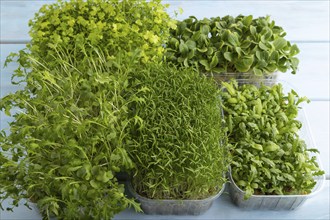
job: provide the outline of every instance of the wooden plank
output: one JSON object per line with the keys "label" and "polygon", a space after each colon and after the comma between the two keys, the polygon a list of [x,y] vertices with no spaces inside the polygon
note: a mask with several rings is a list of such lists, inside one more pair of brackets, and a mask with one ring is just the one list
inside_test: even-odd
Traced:
{"label": "wooden plank", "polygon": [[330,100],[329,77],[329,43],[299,43],[298,45],[301,51],[298,57],[300,60],[299,71],[295,75],[288,73],[279,73],[279,79],[287,82],[291,84],[296,88],[298,93],[302,95],[306,96],[313,100]]}
{"label": "wooden plank", "polygon": [[312,136],[314,137],[315,146],[319,149],[320,153],[320,157],[323,165],[323,169],[324,169],[329,179],[330,169],[330,157],[329,159],[330,151],[330,143],[329,136],[330,132],[329,128],[330,122],[330,101],[312,101],[311,103],[304,106],[306,114],[307,120],[308,120]]}
{"label": "wooden plank", "polygon": [[[261,16],[270,15],[272,19],[276,21],[276,24],[282,26],[287,33],[287,39],[294,41],[329,41],[329,1],[214,1],[210,0],[206,1],[201,0],[197,1],[178,1],[171,7],[174,8],[178,6],[184,9],[184,13],[178,17],[181,19],[193,15],[199,18],[221,16],[229,15],[236,16],[240,14],[247,15],[251,14],[255,17]],[[167,1],[170,3],[174,1]]]}
{"label": "wooden plank", "polygon": [[[185,12],[177,18],[182,19],[194,14],[197,18],[231,15],[236,16],[240,14],[247,15],[252,13],[255,17],[269,15],[275,20],[278,25],[283,26],[287,33],[287,39],[293,41],[329,41],[329,1],[292,1],[290,0],[284,1],[214,1],[210,0],[206,1],[184,0],[178,1],[168,0],[163,2],[173,5],[168,10],[172,16],[174,11],[181,7]],[[1,34],[0,38],[2,42],[12,42],[29,41],[28,33],[29,29],[27,24],[29,19],[33,18],[34,14],[44,4],[54,2],[52,1],[37,1],[33,0],[19,1],[11,1],[5,0],[1,2]]]}
{"label": "wooden plank", "polygon": [[[328,180],[324,182],[324,186],[320,192],[306,201],[302,206],[302,207],[296,210],[284,210],[280,211],[266,210],[247,211],[239,208],[232,203],[228,194],[229,193],[224,193],[216,200],[214,202],[210,209],[204,214],[197,216],[164,216],[148,215],[141,213],[136,213],[133,208],[129,208],[118,214],[113,218],[116,220],[148,220],[162,219],[183,220],[192,219],[199,220],[242,219],[285,219],[289,220],[308,219],[329,219],[329,197],[330,181]],[[21,204],[12,212],[6,211],[0,212],[0,219],[9,220],[41,220],[41,215],[36,207],[30,210]],[[9,202],[5,201],[4,206]]]}
{"label": "wooden plank", "polygon": [[18,65],[14,62],[9,64],[7,68],[4,68],[4,63],[7,56],[12,52],[17,52],[25,47],[21,44],[12,45],[12,44],[5,45],[3,44],[1,45],[0,58],[0,97],[1,97],[11,92],[13,92],[20,88],[18,87],[20,86],[12,85],[11,82],[11,78],[14,71],[17,67]]}

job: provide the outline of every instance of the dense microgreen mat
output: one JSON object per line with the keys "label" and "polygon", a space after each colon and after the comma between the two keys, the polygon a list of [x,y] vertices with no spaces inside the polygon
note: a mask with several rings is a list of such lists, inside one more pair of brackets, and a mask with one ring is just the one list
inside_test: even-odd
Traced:
{"label": "dense microgreen mat", "polygon": [[294,91],[284,95],[281,84],[272,87],[248,85],[239,86],[235,81],[222,83],[224,89],[220,91],[214,80],[199,73],[243,72],[261,76],[277,71],[296,73],[299,61],[296,56],[299,52],[298,47],[286,40],[284,30],[268,17],[229,16],[198,20],[194,15],[182,21],[175,21],[165,12],[168,7],[159,0],[78,0],[60,1],[42,6],[29,23],[31,40],[23,50],[9,55],[5,63],[16,62],[18,66],[12,77],[12,85],[20,85],[19,90],[0,98],[0,110],[13,119],[5,130],[0,131],[0,203],[11,197],[12,202],[7,209],[12,210],[23,201],[28,207],[28,202],[36,202],[45,220],[55,215],[58,219],[111,219],[117,213],[131,206],[140,211],[139,205],[124,194],[124,185],[118,182],[116,174],[122,171],[130,173],[133,187],[142,196],[154,199],[203,199],[218,193],[225,182],[225,174],[231,161],[232,175],[238,186],[245,190],[247,198],[253,194],[309,194],[316,183],[313,177],[324,174],[319,168],[315,157],[308,152],[318,153],[316,149],[309,149],[298,134],[302,124],[296,119],[300,103],[308,99],[299,97]]}
{"label": "dense microgreen mat", "polygon": [[[53,61],[54,50],[52,48],[59,46],[65,47],[70,51],[74,50],[75,44],[89,44],[100,48],[110,56],[115,56],[118,52],[122,53],[125,52],[127,56],[132,56],[138,52],[141,62],[159,62],[163,56],[163,45],[167,40],[169,36],[169,29],[176,28],[175,21],[171,19],[165,10],[170,5],[161,4],[161,0],[153,0],[149,1],[141,0],[89,0],[85,1],[81,0],[71,0],[69,1],[58,1],[55,3],[44,5],[29,23],[31,40],[28,47],[32,54],[42,57],[50,63]],[[73,58],[79,59],[85,54],[77,52]],[[93,51],[92,47],[90,48],[85,49]]]}
{"label": "dense microgreen mat", "polygon": [[47,67],[47,62],[24,53],[18,56],[18,63],[23,58],[29,65],[29,69],[22,69],[13,75],[13,83],[22,85],[23,89],[0,99],[0,108],[8,115],[12,115],[14,119],[10,124],[10,133],[2,131],[0,136],[1,148],[1,199],[13,198],[13,206],[17,206],[20,199],[27,199],[38,204],[44,217],[54,214],[60,219],[93,218],[111,218],[115,214],[129,206],[133,206],[139,211],[138,205],[124,195],[124,188],[115,177],[116,172],[134,170],[133,185],[138,192],[150,198],[173,199],[200,199],[216,194],[223,186],[225,173],[228,167],[228,161],[220,101],[220,93],[216,84],[212,79],[201,75],[194,69],[182,69],[164,64],[152,64],[140,65],[138,61],[119,55],[110,62],[98,48],[88,52],[83,46],[76,46],[85,54],[83,60],[75,61],[66,48],[58,49],[53,57],[59,65],[51,69]]}
{"label": "dense microgreen mat", "polygon": [[262,84],[258,87],[255,85],[248,84],[238,85],[237,81],[222,82],[223,89],[222,91],[223,107],[225,114],[226,123],[228,127],[228,141],[231,146],[230,152],[232,156],[231,168],[232,176],[236,184],[246,192],[245,198],[249,198],[253,194],[279,195],[296,194],[309,194],[317,182],[313,177],[325,174],[319,168],[316,156],[310,153],[318,153],[317,149],[310,149],[306,145],[303,139],[299,134],[302,124],[297,118],[300,103],[309,100],[305,97],[299,97],[297,93],[293,90],[287,93],[284,93],[282,84],[277,84],[270,87]]}
{"label": "dense microgreen mat", "polygon": [[129,146],[128,151],[136,166],[136,170],[133,176],[133,186],[138,193],[149,198],[162,199],[201,199],[215,194],[220,191],[224,182],[224,174],[227,169],[227,162],[223,123],[221,111],[219,92],[218,88],[213,80],[201,75],[191,68],[178,70],[172,67],[156,65],[136,72],[134,91],[138,91],[141,99],[129,106],[134,112],[136,123],[131,132],[133,142]]}
{"label": "dense microgreen mat", "polygon": [[[124,185],[118,183],[115,174],[120,171],[132,169],[134,166],[125,149],[128,137],[125,130],[129,123],[127,111],[130,99],[124,96],[128,87],[130,68],[126,65],[120,65],[114,61],[110,64],[102,54],[96,48],[92,55],[85,53],[84,61],[75,62],[64,50],[55,51],[59,54],[55,58],[60,65],[52,69],[47,68],[47,63],[42,63],[29,56],[30,70],[24,73],[14,74],[13,81],[19,81],[24,88],[4,97],[0,101],[0,109],[5,110],[7,115],[11,115],[15,119],[9,124],[11,133],[7,134],[1,130],[0,137],[1,148],[0,155],[0,196],[1,200],[9,197],[13,199],[13,206],[17,206],[19,201],[24,198],[32,202],[36,201],[45,219],[54,214],[60,219],[80,219],[84,218],[103,219],[108,219],[129,206],[133,206],[139,211],[138,204],[124,195]],[[100,55],[95,58],[94,54]]]}
{"label": "dense microgreen mat", "polygon": [[291,69],[293,74],[296,73],[299,61],[295,56],[300,52],[296,44],[292,44],[284,38],[286,34],[282,27],[275,25],[275,23],[269,16],[255,18],[251,15],[247,16],[240,15],[236,17],[229,16],[198,19],[192,16],[177,23],[177,29],[171,31],[171,36],[166,46],[166,59],[171,62],[177,65],[187,66],[195,66],[199,68],[201,72],[224,73],[236,73],[247,72],[256,75],[266,75],[275,71],[285,72]]}

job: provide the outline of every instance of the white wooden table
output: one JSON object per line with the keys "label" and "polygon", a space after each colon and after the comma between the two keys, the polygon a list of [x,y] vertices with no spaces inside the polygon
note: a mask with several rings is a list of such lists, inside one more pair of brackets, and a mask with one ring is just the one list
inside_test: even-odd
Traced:
{"label": "white wooden table", "polygon": [[[292,211],[244,211],[232,204],[227,194],[222,195],[213,205],[208,212],[200,216],[153,216],[135,213],[133,210],[129,209],[117,215],[115,219],[326,219],[330,219],[329,208],[329,127],[330,123],[329,118],[330,113],[329,64],[329,0],[321,0],[317,1],[309,0],[289,0],[257,1],[245,0],[220,1],[173,0],[164,2],[172,4],[169,11],[172,15],[174,10],[180,7],[184,9],[184,13],[180,15],[179,20],[194,14],[197,18],[231,15],[235,16],[241,14],[246,15],[251,14],[255,17],[269,15],[275,20],[277,25],[282,26],[287,33],[287,39],[297,44],[301,51],[299,55],[300,62],[300,68],[296,76],[289,73],[280,74],[280,79],[288,82],[294,86],[299,94],[309,97],[312,102],[305,107],[311,130],[316,146],[320,150],[323,167],[326,172],[327,179],[321,192],[309,200],[299,209]],[[29,40],[27,23],[42,5],[54,1],[23,0],[19,1],[7,0],[0,0],[1,7],[0,36],[1,68],[6,56],[10,53],[22,49]],[[23,206],[19,206],[14,212],[0,211],[0,220],[15,219],[15,220],[42,219],[37,210],[29,210]],[[0,97],[18,89],[10,84],[10,77],[16,66],[12,64],[5,69],[1,69],[0,80]],[[4,128],[11,119],[0,113],[0,128]]]}

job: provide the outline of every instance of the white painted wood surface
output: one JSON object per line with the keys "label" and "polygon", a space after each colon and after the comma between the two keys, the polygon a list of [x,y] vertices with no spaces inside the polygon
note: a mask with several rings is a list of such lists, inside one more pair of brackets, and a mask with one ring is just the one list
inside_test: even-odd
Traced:
{"label": "white painted wood surface", "polygon": [[[256,220],[276,219],[291,220],[295,219],[303,220],[326,219],[330,219],[329,210],[329,181],[327,182],[317,197],[313,197],[307,200],[304,205],[297,209],[292,211],[244,211],[237,207],[231,202],[228,194],[223,194],[216,200],[208,211],[202,215],[198,216],[164,216],[146,215],[142,213],[135,213],[134,209],[128,209],[115,216],[114,220],[232,220],[230,219],[243,220],[247,219]],[[25,206],[22,206],[13,213],[0,213],[0,220],[39,220],[41,217],[37,209],[28,210]]]}
{"label": "white painted wood surface", "polygon": [[[171,14],[180,7],[184,9],[184,13],[177,18],[182,19],[190,15],[194,15],[199,18],[230,15],[251,14],[255,17],[269,15],[275,20],[277,25],[282,26],[287,33],[287,39],[297,44],[301,51],[299,55],[300,65],[299,72],[295,75],[288,73],[280,74],[280,79],[288,82],[294,86],[299,94],[308,97],[313,101],[304,107],[314,140],[321,153],[324,169],[329,177],[329,145],[330,107],[329,70],[329,0],[270,0],[266,1],[236,0],[207,0],[166,0],[171,6],[168,10]],[[180,216],[182,217],[170,216],[159,217],[136,214],[131,209],[117,215],[116,219],[237,219],[329,219],[329,180],[327,180],[322,192],[315,197],[307,201],[304,206],[295,211],[256,211],[250,212],[240,210],[231,203],[227,195],[221,196],[205,215],[194,217]],[[19,1],[5,0],[0,0],[0,64],[2,68],[6,56],[11,52],[24,48],[24,44],[15,44],[29,41],[28,22],[43,4],[54,2],[53,0],[49,1],[23,0]],[[12,213],[0,211],[0,220],[15,219],[41,219],[37,210],[29,210],[21,206]],[[12,63],[7,69],[1,69],[0,80],[0,97],[18,89],[10,84],[10,77],[16,66]],[[0,113],[0,128],[5,128],[11,119]]]}
{"label": "white painted wood surface", "polygon": [[[252,13],[255,17],[269,15],[275,20],[277,24],[283,27],[287,32],[287,39],[294,41],[306,41],[310,42],[317,41],[329,41],[329,0],[309,1],[257,1],[239,1],[235,0],[231,1],[208,0],[168,0],[163,2],[171,5],[168,11],[173,15],[173,11],[181,7],[185,12],[177,17],[182,19],[194,14],[197,18],[231,15],[236,16],[240,14],[247,15]],[[1,27],[5,27],[5,31],[1,31],[1,41],[15,41],[28,40],[28,22],[43,4],[54,2],[53,0],[27,0],[15,1],[1,0]]]}

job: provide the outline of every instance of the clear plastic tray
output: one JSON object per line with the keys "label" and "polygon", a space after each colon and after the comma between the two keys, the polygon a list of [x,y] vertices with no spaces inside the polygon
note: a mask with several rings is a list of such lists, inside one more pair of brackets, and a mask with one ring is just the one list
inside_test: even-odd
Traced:
{"label": "clear plastic tray", "polygon": [[219,84],[224,81],[228,81],[232,79],[236,79],[240,84],[240,82],[244,82],[246,84],[260,84],[260,82],[264,82],[264,84],[268,85],[272,85],[276,83],[277,82],[278,72],[275,72],[273,73],[260,76],[255,75],[251,73],[222,73],[218,74],[216,73],[210,74],[212,73],[206,73],[205,75],[209,77],[211,77]]}
{"label": "clear plastic tray", "polygon": [[293,210],[303,205],[306,200],[314,196],[321,191],[325,180],[325,175],[316,178],[317,183],[313,189],[312,193],[305,195],[253,195],[248,199],[244,201],[244,192],[237,186],[233,180],[231,175],[229,174],[230,183],[229,186],[229,192],[232,202],[242,209],[255,210]]}
{"label": "clear plastic tray", "polygon": [[141,207],[145,214],[158,215],[198,215],[202,214],[208,210],[211,206],[214,200],[216,200],[223,192],[225,188],[225,184],[223,185],[221,190],[215,195],[211,197],[205,199],[199,200],[168,200],[150,199],[142,196],[136,193],[132,186],[130,182],[127,185],[129,192],[141,203]]}
{"label": "clear plastic tray", "polygon": [[[244,200],[244,193],[234,182],[230,174],[229,173],[229,178],[230,182],[229,187],[229,193],[232,200],[235,204],[241,208],[256,210],[254,209],[277,210],[292,210],[297,208],[301,206],[307,199],[312,197],[321,191],[324,184],[325,179],[325,175],[314,177],[317,182],[314,188],[310,194],[304,195],[252,195],[248,200]],[[311,133],[309,123],[305,113],[304,109],[300,109],[297,119],[302,122],[302,127],[299,132],[299,136],[304,140],[308,148],[317,148]],[[282,84],[284,93],[288,93],[293,89],[295,90],[291,85],[284,81],[278,81]],[[319,155],[314,153],[310,152],[310,156],[316,156],[319,166],[322,170],[322,163]],[[242,84],[248,83],[244,80],[238,80]],[[259,86],[261,82],[262,83],[266,84],[264,79],[264,81],[260,81]],[[298,95],[303,96],[303,93]]]}

